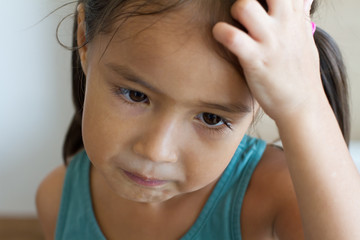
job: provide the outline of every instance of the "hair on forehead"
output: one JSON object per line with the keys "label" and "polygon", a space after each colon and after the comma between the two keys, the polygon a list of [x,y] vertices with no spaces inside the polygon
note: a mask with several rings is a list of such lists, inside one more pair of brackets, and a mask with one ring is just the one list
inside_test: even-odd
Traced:
{"label": "hair on forehead", "polygon": [[[231,17],[230,13],[230,9],[235,0],[110,0],[106,1],[92,0],[80,0],[79,4],[83,3],[85,11],[86,33],[86,44],[92,41],[98,34],[111,34],[111,39],[108,44],[110,44],[116,33],[120,30],[122,25],[131,18],[135,17],[150,16],[154,16],[157,21],[161,21],[161,17],[168,16],[173,12],[180,11],[185,11],[188,25],[188,29],[192,27],[202,34],[204,41],[218,53],[223,58],[233,65],[243,75],[241,68],[236,57],[229,51],[215,40],[212,35],[212,28],[217,22],[222,21],[230,23],[240,28],[244,29],[240,24]],[[143,31],[151,26],[151,22],[148,24],[144,24]]]}
{"label": "hair on forehead", "polygon": [[[86,40],[85,45],[93,40],[98,34],[113,34],[108,44],[109,45],[117,32],[121,27],[129,18],[145,16],[160,16],[167,15],[175,11],[187,11],[189,25],[200,31],[206,43],[223,58],[234,66],[240,73],[243,76],[242,68],[240,66],[236,57],[229,51],[215,40],[212,35],[212,29],[215,24],[220,21],[227,22],[246,31],[238,22],[231,17],[230,10],[236,0],[105,0],[78,0],[78,4],[83,4],[85,12],[86,34]],[[267,10],[266,0],[258,0],[263,6]],[[150,24],[145,24],[144,30],[152,25]],[[83,47],[81,46],[75,46],[75,49]],[[77,12],[75,16],[77,19]]]}

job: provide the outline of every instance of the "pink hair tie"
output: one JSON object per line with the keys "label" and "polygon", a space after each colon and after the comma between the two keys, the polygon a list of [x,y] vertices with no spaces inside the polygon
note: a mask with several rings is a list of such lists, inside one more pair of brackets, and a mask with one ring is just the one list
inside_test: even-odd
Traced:
{"label": "pink hair tie", "polygon": [[313,21],[312,24],[312,32],[313,36],[316,30],[316,25]]}

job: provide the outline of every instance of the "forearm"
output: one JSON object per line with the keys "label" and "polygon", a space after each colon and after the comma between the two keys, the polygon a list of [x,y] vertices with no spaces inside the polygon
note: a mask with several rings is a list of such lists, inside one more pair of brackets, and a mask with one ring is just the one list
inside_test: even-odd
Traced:
{"label": "forearm", "polygon": [[337,123],[336,119],[326,101],[322,99],[322,103],[310,105],[310,108],[291,114],[276,121],[284,147],[285,153],[297,196],[302,218],[306,239],[360,239],[360,229],[358,224],[360,223],[360,177],[352,160]]}

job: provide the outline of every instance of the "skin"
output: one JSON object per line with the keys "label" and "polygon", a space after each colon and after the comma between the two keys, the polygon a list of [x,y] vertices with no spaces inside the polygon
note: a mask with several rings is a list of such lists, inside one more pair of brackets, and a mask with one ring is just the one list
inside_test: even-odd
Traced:
{"label": "skin", "polygon": [[[94,166],[94,173],[101,175],[118,195],[129,200],[157,205],[171,198],[199,190],[215,182],[226,167],[252,120],[251,97],[245,83],[234,68],[205,45],[200,35],[192,34],[191,40],[183,33],[185,26],[176,22],[184,22],[185,15],[168,17],[165,22],[159,22],[128,40],[120,41],[125,34],[134,35],[139,32],[150,18],[139,18],[127,23],[118,33],[106,52],[100,60],[105,47],[111,36],[100,36],[95,38],[82,53],[84,57],[83,62],[87,80],[83,119],[83,139],[86,151]],[[145,188],[133,183],[122,170],[153,179],[166,180],[166,184],[159,188]],[[216,114],[230,120],[232,125],[232,131],[220,122],[220,126],[209,126],[198,115],[207,112]],[[250,110],[245,112],[231,113],[210,107],[202,106],[202,102],[224,105],[244,105]],[[115,66],[125,68],[138,76],[155,90],[150,89],[141,84],[130,81],[122,71],[114,70]],[[121,87],[146,94],[145,102],[134,102],[131,97],[120,93]]]}
{"label": "skin", "polygon": [[[79,50],[87,82],[83,121],[83,135],[85,148],[92,162],[91,175],[91,188],[95,215],[104,234],[110,239],[120,236],[130,239],[175,239],[186,233],[193,223],[252,120],[252,112],[229,113],[209,106],[199,106],[199,102],[210,102],[222,105],[233,105],[252,106],[248,85],[259,104],[278,125],[285,152],[268,147],[253,175],[242,206],[241,221],[242,239],[305,239],[350,239],[359,238],[359,231],[355,225],[360,215],[359,207],[346,199],[359,199],[359,178],[322,89],[318,69],[318,59],[311,32],[311,26],[306,16],[311,2],[275,0],[268,1],[269,13],[265,12],[255,0],[236,1],[232,9],[232,15],[249,30],[248,34],[225,23],[218,23],[214,29],[214,37],[234,53],[243,67],[247,83],[240,76],[235,69],[212,50],[196,32],[188,32],[185,10],[166,16],[166,21],[160,21],[139,34],[131,35],[145,22],[152,19],[135,18],[124,25],[103,55],[109,36],[99,35],[89,44]],[[44,180],[38,190],[37,203],[40,218],[48,239],[53,237],[65,168],[60,166]],[[226,127],[216,132],[198,116],[205,112],[213,113],[230,120],[232,131]],[[154,91],[141,84],[126,80],[122,71],[111,71],[108,67],[114,63],[133,70],[145,82],[158,90]],[[136,183],[124,174],[123,170],[145,177],[166,180],[163,185],[156,187],[145,187]],[[128,95],[120,94],[119,87],[138,91],[147,95],[144,102],[133,102]],[[84,14],[80,5],[78,37],[79,45],[84,41]],[[326,205],[327,211],[314,211]],[[328,178],[335,169],[336,177]],[[296,40],[298,45],[286,44]],[[51,188],[52,196],[50,200],[48,192]],[[289,71],[284,72],[285,63]]]}
{"label": "skin", "polygon": [[[247,82],[256,99],[264,110],[276,122],[282,140],[287,161],[299,204],[306,239],[360,239],[360,231],[357,225],[360,220],[360,207],[358,203],[360,196],[360,177],[352,160],[342,136],[335,117],[328,103],[321,85],[319,70],[319,62],[311,31],[309,12],[312,1],[292,0],[294,1],[268,0],[269,12],[265,12],[257,2],[253,0],[237,1],[232,8],[232,15],[249,30],[248,34],[225,23],[219,23],[214,27],[214,37],[235,53],[244,69]],[[288,71],[284,72],[284,65]]]}

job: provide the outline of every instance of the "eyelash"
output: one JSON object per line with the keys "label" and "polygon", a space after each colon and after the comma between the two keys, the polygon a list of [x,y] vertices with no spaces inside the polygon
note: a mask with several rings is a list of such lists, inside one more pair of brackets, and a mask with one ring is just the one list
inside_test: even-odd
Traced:
{"label": "eyelash", "polygon": [[[149,103],[149,100],[147,96],[143,93],[135,90],[123,88],[121,87],[116,87],[114,90],[116,95],[121,97],[121,98],[125,103],[133,105],[134,104],[145,103]],[[144,103],[143,101],[138,102],[134,101],[128,96],[127,95],[131,92],[135,92],[143,94],[146,98],[147,99]]]}
{"label": "eyelash", "polygon": [[[223,133],[226,128],[233,130],[232,127],[232,125],[230,121],[222,117],[215,114],[204,112],[199,114],[195,117],[199,120],[205,125],[205,127],[207,130],[216,132]],[[211,114],[215,116],[221,118],[219,123],[223,122],[222,123],[221,125],[210,125],[206,124],[204,118],[204,114]]]}
{"label": "eyelash", "polygon": [[[230,121],[218,115],[206,112],[204,112],[197,115],[196,118],[197,119],[201,121],[205,129],[211,132],[222,133],[224,132],[226,128],[233,130],[232,125]],[[134,90],[120,87],[116,87],[115,86],[114,91],[116,95],[121,97],[122,100],[126,103],[131,105],[144,103],[148,104],[149,102],[147,95],[139,91]],[[211,114],[220,118],[220,122],[223,124],[214,126],[206,124],[204,119],[203,118],[204,113],[205,114]],[[143,94],[146,98],[145,102],[140,101],[140,102],[133,101],[128,95],[130,92],[134,92]]]}

